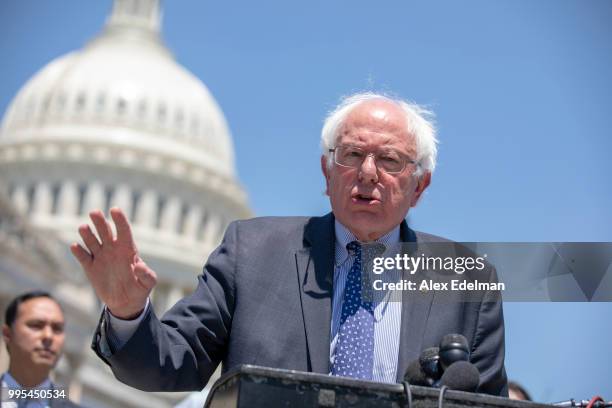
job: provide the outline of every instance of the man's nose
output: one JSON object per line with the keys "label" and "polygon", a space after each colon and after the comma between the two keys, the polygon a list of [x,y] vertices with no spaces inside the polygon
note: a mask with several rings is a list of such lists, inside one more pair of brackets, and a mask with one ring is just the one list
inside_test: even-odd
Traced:
{"label": "man's nose", "polygon": [[49,325],[47,326],[45,326],[42,331],[42,336],[43,342],[47,343],[48,344],[52,343],[54,334],[52,327]]}
{"label": "man's nose", "polygon": [[375,157],[373,154],[368,154],[364,159],[360,167],[359,172],[359,178],[361,182],[372,183],[378,183],[378,171],[376,166]]}

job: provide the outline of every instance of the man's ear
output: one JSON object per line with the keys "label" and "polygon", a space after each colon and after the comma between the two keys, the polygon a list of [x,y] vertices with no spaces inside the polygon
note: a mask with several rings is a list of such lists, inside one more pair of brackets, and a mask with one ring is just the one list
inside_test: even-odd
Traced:
{"label": "man's ear", "polygon": [[329,169],[327,166],[328,159],[324,156],[326,155],[321,155],[321,161],[320,159],[321,165],[321,169],[323,174],[325,178],[326,184],[325,194],[329,196]]}
{"label": "man's ear", "polygon": [[418,201],[425,190],[430,184],[431,180],[431,172],[427,172],[418,178],[417,185],[411,203],[411,207],[415,207]]}
{"label": "man's ear", "polygon": [[9,327],[5,324],[3,324],[2,329],[3,340],[7,346],[10,343],[11,339],[11,331]]}

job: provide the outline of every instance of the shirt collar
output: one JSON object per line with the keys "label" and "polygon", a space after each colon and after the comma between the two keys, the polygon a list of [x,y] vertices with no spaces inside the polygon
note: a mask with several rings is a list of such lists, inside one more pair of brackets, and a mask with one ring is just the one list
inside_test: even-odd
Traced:
{"label": "shirt collar", "polygon": [[[3,382],[6,383],[7,388],[20,389],[25,388],[20,384],[12,377],[8,371],[4,373],[3,378]],[[52,384],[48,377],[47,379],[40,384],[35,387],[31,387],[33,388],[38,389],[52,389]]]}
{"label": "shirt collar", "polygon": [[[348,243],[359,240],[347,228],[336,219],[335,220],[335,265],[338,266],[345,262],[349,255],[348,251],[346,247]],[[400,242],[400,226],[398,225],[389,232],[378,239],[375,242],[381,243],[387,246],[388,245],[396,244]]]}

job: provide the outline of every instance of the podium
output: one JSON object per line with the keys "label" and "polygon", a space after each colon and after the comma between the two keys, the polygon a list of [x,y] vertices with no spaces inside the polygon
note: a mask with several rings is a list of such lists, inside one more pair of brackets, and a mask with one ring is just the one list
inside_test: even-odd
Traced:
{"label": "podium", "polygon": [[[386,384],[298,371],[268,368],[249,365],[242,365],[230,371],[217,380],[211,389],[204,408],[264,408],[299,407],[328,408],[334,407],[369,408],[399,408],[408,407],[407,393],[402,384]],[[482,394],[468,393],[460,391],[446,390],[443,395],[442,405],[447,408],[544,408],[552,405],[513,400]],[[411,408],[439,408],[440,389],[415,386],[410,386]]]}

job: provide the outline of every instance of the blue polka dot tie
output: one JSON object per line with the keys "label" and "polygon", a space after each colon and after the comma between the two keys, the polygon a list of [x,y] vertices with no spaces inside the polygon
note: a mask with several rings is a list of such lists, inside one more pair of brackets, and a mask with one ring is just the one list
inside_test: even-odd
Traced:
{"label": "blue polka dot tie", "polygon": [[374,319],[372,302],[364,302],[362,298],[362,247],[358,242],[354,241],[347,245],[347,249],[354,254],[355,260],[348,274],[344,291],[340,324],[336,345],[335,357],[331,372],[334,375],[372,380],[374,345]]}

